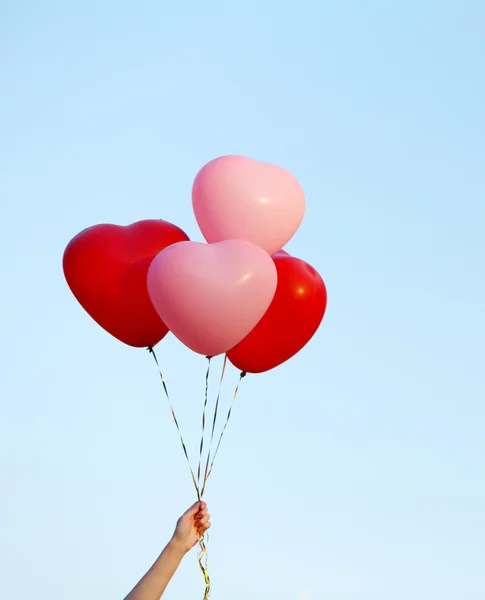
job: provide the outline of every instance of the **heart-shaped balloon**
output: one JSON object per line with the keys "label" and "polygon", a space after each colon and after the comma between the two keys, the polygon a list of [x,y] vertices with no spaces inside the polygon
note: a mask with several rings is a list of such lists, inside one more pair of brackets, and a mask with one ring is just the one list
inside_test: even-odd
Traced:
{"label": "heart-shaped balloon", "polygon": [[214,356],[227,351],[245,337],[261,318],[269,306],[274,295],[277,283],[277,275],[274,263],[270,256],[260,248],[248,242],[240,240],[229,240],[209,245],[193,242],[183,242],[170,246],[155,257],[149,269],[147,281],[150,297],[160,317],[179,340],[195,352],[209,356]]}
{"label": "heart-shaped balloon", "polygon": [[159,220],[143,220],[128,226],[120,226],[109,224],[96,225],[84,230],[72,239],[64,252],[63,263],[64,274],[71,290],[81,305],[99,325],[122,342],[135,347],[151,347],[157,344],[169,331],[158,315],[153,306],[148,295],[146,279],[149,265],[155,256],[162,250],[171,244],[189,239],[181,229],[165,221]]}
{"label": "heart-shaped balloon", "polygon": [[295,233],[301,224],[305,211],[305,197],[303,191],[295,177],[281,167],[240,156],[225,156],[212,161],[202,168],[196,177],[192,192],[193,209],[200,228],[207,242],[212,243],[228,239],[243,239],[251,242],[272,254],[281,249]]}
{"label": "heart-shaped balloon", "polygon": [[316,270],[307,263],[282,252],[278,252],[273,258],[278,274],[278,286],[272,302],[266,313],[256,326],[241,342],[228,352],[228,358],[239,370],[251,373],[260,373],[271,369],[283,363],[293,356],[305,346],[315,333],[322,321],[327,306],[327,294],[325,284]]}

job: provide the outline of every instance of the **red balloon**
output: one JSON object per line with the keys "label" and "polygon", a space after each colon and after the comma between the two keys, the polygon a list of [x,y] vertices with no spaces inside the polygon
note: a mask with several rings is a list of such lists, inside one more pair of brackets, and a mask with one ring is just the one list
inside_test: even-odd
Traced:
{"label": "red balloon", "polygon": [[122,342],[135,347],[153,347],[168,333],[168,329],[155,311],[148,294],[146,281],[148,269],[154,257],[165,248],[174,243],[189,240],[188,236],[177,226],[162,220],[143,220],[128,226],[120,226],[109,224],[96,225],[82,231],[71,240],[64,253],[63,260],[64,273],[68,284],[75,297],[92,318],[109,333]]}
{"label": "red balloon", "polygon": [[304,261],[290,256],[286,253],[276,253],[273,257],[278,273],[278,286],[273,300],[269,308],[259,323],[242,341],[226,354],[232,364],[242,371],[250,373],[259,373],[272,369],[288,360],[303,348],[313,336],[321,323],[325,313],[327,302],[327,294],[324,282],[316,270]]}

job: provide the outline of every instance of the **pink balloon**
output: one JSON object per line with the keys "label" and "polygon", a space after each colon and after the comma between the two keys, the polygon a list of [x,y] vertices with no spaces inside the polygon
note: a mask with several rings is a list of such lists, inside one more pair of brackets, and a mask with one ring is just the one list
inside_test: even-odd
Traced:
{"label": "pink balloon", "polygon": [[195,179],[192,192],[193,209],[200,228],[207,242],[212,243],[227,239],[241,239],[249,241],[273,254],[282,248],[293,236],[301,224],[305,211],[305,196],[296,178],[289,172],[278,166],[239,156],[225,156],[210,162],[201,169]]}
{"label": "pink balloon", "polygon": [[210,245],[194,242],[183,242],[174,244],[159,253],[152,262],[148,272],[147,285],[150,298],[159,316],[176,337],[195,352],[209,356],[214,356],[226,352],[242,340],[254,327],[264,315],[274,296],[277,284],[277,272],[273,261],[267,253],[251,243],[240,240],[229,240]]}

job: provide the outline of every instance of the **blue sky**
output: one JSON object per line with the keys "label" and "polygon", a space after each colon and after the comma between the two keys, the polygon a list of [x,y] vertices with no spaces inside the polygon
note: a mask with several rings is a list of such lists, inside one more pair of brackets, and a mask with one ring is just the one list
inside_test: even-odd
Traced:
{"label": "blue sky", "polygon": [[[0,5],[0,168],[2,293],[0,297],[2,418],[0,422],[2,594],[10,599],[120,600],[168,541],[177,517],[194,499],[189,474],[149,355],[118,343],[91,321],[72,297],[62,276],[61,259],[65,245],[81,228],[101,222],[125,224],[144,218],[163,218],[182,226],[193,239],[201,240],[189,202],[192,181],[200,167],[219,155],[237,153],[279,164],[297,175],[308,197],[307,217],[287,249],[316,267],[328,283],[329,305],[324,325],[306,349],[286,365],[270,373],[246,378],[206,496],[214,522],[209,549],[214,598],[268,600],[475,600],[485,596],[484,360],[485,318],[484,168],[485,161],[484,6],[480,1],[299,2],[287,8],[278,1],[165,5],[158,2],[16,2],[5,0]],[[158,350],[187,439],[198,442],[205,362],[168,337]],[[194,555],[186,559],[166,595],[167,599],[202,597],[203,584]],[[228,402],[238,372],[231,370],[223,398]]]}

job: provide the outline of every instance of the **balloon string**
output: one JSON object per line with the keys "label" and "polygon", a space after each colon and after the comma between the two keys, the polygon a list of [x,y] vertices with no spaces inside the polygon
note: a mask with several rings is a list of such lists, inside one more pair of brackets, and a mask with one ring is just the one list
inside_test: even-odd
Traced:
{"label": "balloon string", "polygon": [[[200,502],[202,498],[199,487],[192,468],[188,454],[187,448],[182,435],[181,431],[168,391],[167,386],[156,355],[154,349],[148,346],[148,350],[153,357],[157,366],[164,392],[167,398],[173,419],[179,433],[180,438],[183,450],[188,463],[193,482],[197,495],[198,501]],[[208,551],[204,539],[202,535],[198,542],[199,547],[198,562],[204,578],[205,584],[205,590],[203,600],[209,600],[211,588],[211,583],[208,571]],[[208,392],[208,383],[209,373],[206,374],[206,395]]]}
{"label": "balloon string", "polygon": [[[203,489],[201,493],[201,497],[203,497],[206,482],[209,468],[211,449],[213,446],[214,434],[218,415],[218,411],[220,402],[220,398],[222,386],[227,364],[227,355],[225,355],[220,379],[218,392],[215,406],[214,411],[211,434],[209,450],[207,456],[205,468],[203,485]],[[200,480],[199,483],[200,486]]]}
{"label": "balloon string", "polygon": [[196,490],[198,500],[200,501],[201,499],[200,491],[191,465],[186,445],[182,435],[181,431],[168,391],[164,376],[163,375],[157,357],[153,348],[148,346],[148,350],[153,357],[157,366],[164,391],[167,398],[173,419],[178,431],[183,450],[189,467],[192,478],[193,483]]}
{"label": "balloon string", "polygon": [[200,490],[200,485],[202,462],[202,458],[204,446],[205,431],[206,417],[206,413],[208,401],[208,397],[209,381],[211,362],[211,357],[207,356],[208,364],[205,379],[205,395],[202,416],[202,425],[200,447],[199,456],[199,460],[197,476],[198,487]]}
{"label": "balloon string", "polygon": [[[242,371],[240,375],[238,383],[233,394],[232,401],[227,414],[226,420],[221,432],[216,449],[213,455],[208,472],[204,475],[204,480],[201,492],[201,497],[203,496],[206,486],[208,480],[212,472],[215,460],[219,450],[221,443],[223,437],[228,425],[234,405],[242,380],[246,376],[246,372]],[[224,362],[223,371],[225,367],[226,362]]]}
{"label": "balloon string", "polygon": [[[227,355],[225,355],[220,379],[218,392],[214,410],[209,449],[207,457],[204,475],[203,486],[200,494],[202,499],[204,494],[208,478],[212,469],[216,455],[220,445],[221,440],[227,425],[232,409],[232,405],[229,410],[226,422],[220,438],[209,470],[211,451],[213,444],[214,436],[218,414],[222,386],[227,364]],[[209,600],[211,584],[207,569],[208,565],[208,551],[204,541],[204,536],[199,541],[199,545],[200,549],[198,559],[200,568],[204,576],[206,585],[204,599],[202,600]],[[239,381],[233,396],[232,404],[234,403],[239,387],[241,381],[246,373],[241,373]],[[207,533],[207,542],[209,537]],[[207,404],[205,402],[204,409]],[[207,393],[207,385],[206,390]]]}
{"label": "balloon string", "polygon": [[198,563],[204,578],[205,584],[205,590],[203,600],[208,600],[210,596],[211,590],[211,582],[208,571],[208,551],[204,541],[204,535],[199,540],[198,545],[199,543]]}

